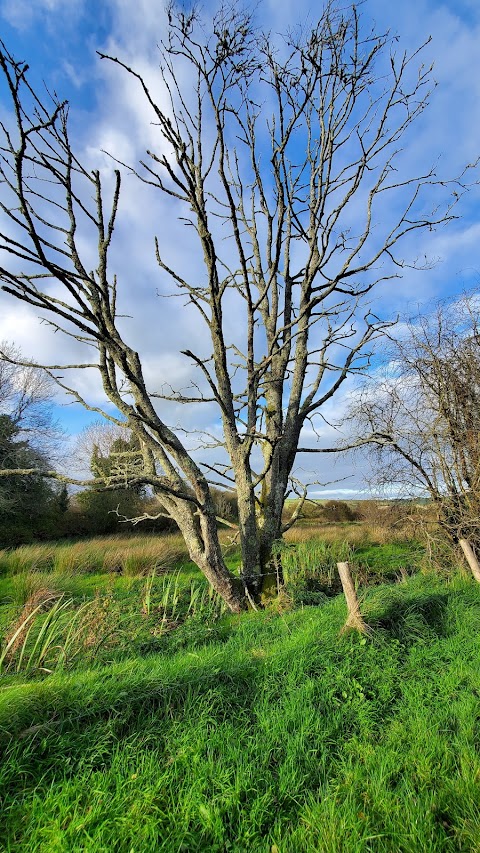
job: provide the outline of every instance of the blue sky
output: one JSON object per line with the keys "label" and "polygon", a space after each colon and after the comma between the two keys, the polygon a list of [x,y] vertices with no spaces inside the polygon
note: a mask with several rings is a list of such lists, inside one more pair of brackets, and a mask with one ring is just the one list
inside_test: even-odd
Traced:
{"label": "blue sky", "polygon": [[[156,43],[162,34],[163,5],[149,0],[111,0],[0,0],[0,27],[3,40],[14,55],[29,62],[33,81],[44,81],[71,102],[72,125],[81,149],[104,170],[109,167],[107,158],[99,153],[103,147],[134,163],[152,134],[144,104],[132,84],[96,56],[97,48],[116,52],[147,74],[155,74],[157,62]],[[399,35],[399,49],[411,50],[432,35],[432,41],[425,51],[425,61],[434,61],[437,89],[405,156],[439,159],[445,174],[453,175],[480,154],[480,76],[477,71],[480,36],[480,4],[475,0],[404,0],[400,3],[365,0],[363,12],[377,22],[378,31],[389,29]],[[122,297],[128,314],[132,314],[131,334],[143,343],[147,377],[162,375],[181,384],[188,380],[189,367],[179,354],[181,340],[202,344],[202,334],[193,318],[163,299],[161,309],[156,295],[159,278],[152,251],[152,234],[141,227],[145,216],[155,219],[169,241],[173,215],[165,202],[154,207],[136,186],[128,182],[124,190],[125,218],[117,260],[127,274]],[[433,298],[449,295],[475,285],[480,277],[478,250],[480,244],[479,195],[475,189],[461,206],[462,219],[449,228],[430,236],[421,250],[440,260],[433,270],[425,273],[407,273],[401,287],[381,292],[381,307],[385,314],[415,311],[418,305],[427,307]],[[34,310],[0,294],[0,339],[16,340],[26,355],[45,362],[57,361],[59,349],[67,361],[76,350],[39,323]],[[259,11],[273,31],[281,31],[314,13],[308,2],[290,0],[281,4],[266,0]],[[361,461],[354,470],[349,459],[333,463],[331,457],[318,463],[317,477],[322,481],[350,476],[332,491],[337,494],[357,493],[362,487],[363,473]],[[58,413],[67,430],[75,435],[93,416],[76,405],[65,405],[59,396]],[[82,377],[82,391],[95,405],[102,402],[101,390]],[[177,253],[190,264],[197,263],[195,252],[183,241]],[[342,396],[327,414],[338,414],[345,402]],[[188,426],[190,415],[177,414]],[[325,441],[330,436],[325,426]]]}

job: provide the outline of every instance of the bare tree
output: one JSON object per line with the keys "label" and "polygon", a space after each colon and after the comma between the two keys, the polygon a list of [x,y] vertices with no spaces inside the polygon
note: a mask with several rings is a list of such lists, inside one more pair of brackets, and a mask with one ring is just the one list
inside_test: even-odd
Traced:
{"label": "bare tree", "polygon": [[20,437],[27,439],[31,446],[50,458],[57,458],[61,447],[64,434],[53,414],[53,407],[55,392],[55,383],[36,365],[23,363],[23,357],[20,349],[11,342],[3,341],[0,345],[0,416],[5,414],[20,433]]}
{"label": "bare tree", "polygon": [[[26,466],[34,466],[44,472],[60,461],[64,434],[54,417],[52,408],[54,399],[55,384],[36,366],[19,366],[16,362],[22,359],[20,350],[11,343],[4,341],[0,343],[0,467],[2,475],[13,467],[25,470]],[[11,478],[7,473],[0,480],[0,536],[5,543],[6,528],[15,528],[16,523],[30,522],[46,511],[54,492],[45,482],[31,474]]]}
{"label": "bare tree", "polygon": [[465,295],[450,304],[440,304],[430,316],[416,318],[406,323],[406,332],[400,340],[393,341],[386,351],[384,369],[367,382],[353,406],[353,414],[363,441],[370,439],[375,482],[388,488],[401,488],[407,496],[429,495],[437,510],[439,523],[450,539],[460,545],[476,579],[480,582],[480,568],[476,555],[480,545],[480,332],[478,321],[480,303],[478,296]]}
{"label": "bare tree", "polygon": [[[430,69],[418,64],[418,54],[393,53],[393,40],[366,30],[354,6],[347,12],[329,3],[313,28],[276,41],[256,27],[250,13],[227,5],[206,23],[197,12],[168,8],[168,32],[160,47],[159,87],[153,92],[141,74],[117,57],[105,57],[133,77],[151,110],[159,141],[137,168],[119,163],[110,197],[98,171],[88,172],[69,141],[67,105],[55,101],[44,104],[27,83],[26,68],[3,50],[0,61],[16,120],[16,129],[2,128],[3,213],[13,230],[3,232],[1,247],[13,263],[0,269],[4,290],[45,312],[53,326],[89,344],[97,354],[93,362],[79,366],[99,371],[107,398],[117,406],[118,417],[94,407],[112,423],[126,424],[142,443],[143,471],[132,480],[151,484],[183,533],[191,556],[234,611],[245,606],[244,587],[255,596],[267,576],[272,545],[282,534],[282,513],[302,429],[338,391],[348,376],[366,365],[368,345],[387,325],[369,311],[365,299],[378,283],[399,278],[406,263],[398,253],[407,235],[448,222],[463,185],[456,181],[450,202],[445,200],[445,185],[431,169],[413,176],[402,165],[401,142],[427,105],[431,88]],[[205,352],[184,351],[199,375],[188,392],[147,388],[140,356],[129,344],[119,324],[116,307],[117,279],[107,264],[120,200],[121,172],[125,167],[179,208],[203,254],[204,270],[191,281],[169,263],[167,249],[156,239],[158,265],[203,321],[208,339]],[[224,426],[218,464],[201,465],[159,415],[167,403],[216,403]],[[237,489],[243,585],[225,567],[217,535],[215,507],[208,481]],[[89,231],[99,255],[93,273],[81,254],[79,234]],[[45,369],[81,404],[92,406],[58,374],[79,365],[45,365]],[[231,312],[239,319],[234,334],[228,332]]]}

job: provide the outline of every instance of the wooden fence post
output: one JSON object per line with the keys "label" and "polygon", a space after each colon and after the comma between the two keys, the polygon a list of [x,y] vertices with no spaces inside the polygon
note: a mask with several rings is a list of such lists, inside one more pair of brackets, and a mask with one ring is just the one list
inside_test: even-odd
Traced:
{"label": "wooden fence post", "polygon": [[348,612],[347,620],[342,630],[342,632],[352,629],[368,635],[371,630],[364,620],[361,613],[358,598],[353,581],[349,564],[348,562],[338,562],[337,567],[345,596]]}

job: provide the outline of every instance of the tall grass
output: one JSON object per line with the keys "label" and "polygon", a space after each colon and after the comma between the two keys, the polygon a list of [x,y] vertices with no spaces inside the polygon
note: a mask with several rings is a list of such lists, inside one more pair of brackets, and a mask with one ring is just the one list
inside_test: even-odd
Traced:
{"label": "tall grass", "polygon": [[[148,576],[154,569],[157,575],[174,570],[181,564],[187,564],[189,559],[185,545],[180,534],[163,534],[156,536],[108,536],[73,542],[27,545],[11,550],[0,550],[0,575],[28,575],[49,572],[63,576],[82,574],[96,574],[109,573],[135,577],[140,575]],[[327,545],[342,542],[354,547],[370,544],[381,544],[404,541],[406,533],[377,525],[347,522],[343,523],[327,523],[304,526],[296,526],[287,532],[285,539],[287,543],[300,545],[304,543],[321,541]],[[239,563],[240,557],[237,545],[231,543],[230,531],[221,531],[220,536],[228,565],[233,568]]]}
{"label": "tall grass", "polygon": [[341,560],[350,560],[353,553],[352,549],[348,542],[336,541],[329,543],[319,540],[304,539],[295,543],[279,543],[276,550],[276,554],[281,563],[285,583],[282,598],[286,598],[293,606],[306,604],[313,605],[320,605],[326,597],[337,594],[342,590],[338,575],[337,562]]}
{"label": "tall grass", "polygon": [[280,545],[278,552],[281,558],[284,575],[287,582],[296,580],[302,577],[306,578],[323,575],[328,583],[331,579],[336,570],[336,562],[343,560],[351,560],[354,551],[347,541],[335,541],[331,543],[320,540],[303,539],[294,544]]}
{"label": "tall grass", "polygon": [[188,584],[182,583],[182,575],[181,571],[158,578],[155,585],[156,575],[154,570],[147,579],[142,590],[141,605],[142,614],[148,616],[158,614],[160,618],[155,628],[155,634],[157,635],[191,617],[218,618],[227,610],[225,603],[210,585],[206,584],[204,580],[189,579]]}
{"label": "tall grass", "polygon": [[74,603],[73,599],[66,599],[62,596],[58,597],[44,590],[36,593],[26,603],[20,615],[0,649],[0,675],[7,671],[29,675],[36,671],[51,673],[56,669],[71,663],[82,650],[81,638],[85,628],[85,615],[92,605],[89,601],[79,607],[73,608]]}
{"label": "tall grass", "polygon": [[413,538],[414,528],[409,524],[392,526],[388,524],[383,524],[371,522],[311,522],[305,525],[301,523],[296,525],[285,534],[285,541],[293,543],[298,543],[319,539],[327,543],[343,541],[353,546],[369,543],[378,545],[405,541]]}
{"label": "tall grass", "polygon": [[[341,596],[322,606],[276,616],[267,611],[223,618],[223,634],[214,641],[140,659],[136,656],[71,673],[55,672],[46,680],[11,675],[0,697],[0,734],[4,755],[0,770],[0,836],[8,853],[44,851],[203,851],[240,853],[476,853],[480,848],[480,744],[478,728],[478,696],[480,692],[480,589],[473,583],[457,577],[451,584],[419,574],[402,584],[378,587],[368,592],[369,621],[376,625],[372,639],[338,635],[346,613]],[[164,638],[169,641],[188,629],[187,622]]]}
{"label": "tall grass", "polygon": [[118,536],[102,537],[71,543],[49,543],[23,546],[17,549],[0,551],[0,574],[15,574],[52,571],[61,574],[95,573],[99,574],[107,572],[135,575],[148,574],[154,566],[158,572],[171,570],[181,561],[188,561],[187,551],[180,534],[163,534],[158,536],[138,537]]}
{"label": "tall grass", "polygon": [[304,525],[298,524],[288,530],[284,537],[286,542],[294,544],[320,540],[326,543],[330,543],[341,541],[347,542],[352,545],[369,540],[369,536],[363,524],[348,522],[331,522],[327,523],[319,523]]}
{"label": "tall grass", "polygon": [[149,576],[85,575],[63,576],[59,573],[23,573],[0,581],[6,603],[0,602],[0,614],[4,628],[4,638],[0,645],[0,673],[22,672],[29,675],[36,671],[50,673],[61,667],[81,666],[100,659],[122,659],[129,655],[134,647],[141,648],[144,653],[159,651],[158,640],[187,622],[191,623],[190,638],[195,633],[203,638],[225,611],[225,604],[200,575],[192,576],[189,570],[158,574],[154,567]]}

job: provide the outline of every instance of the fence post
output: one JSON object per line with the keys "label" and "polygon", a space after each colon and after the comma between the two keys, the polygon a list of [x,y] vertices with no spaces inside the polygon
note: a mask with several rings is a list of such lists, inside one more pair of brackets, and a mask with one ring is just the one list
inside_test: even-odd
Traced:
{"label": "fence post", "polygon": [[361,614],[358,598],[354,585],[349,564],[348,562],[338,562],[337,567],[346,601],[348,612],[347,620],[342,630],[344,632],[350,629],[356,630],[367,635],[371,630],[364,620]]}

